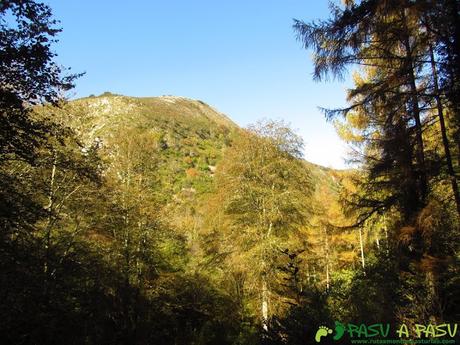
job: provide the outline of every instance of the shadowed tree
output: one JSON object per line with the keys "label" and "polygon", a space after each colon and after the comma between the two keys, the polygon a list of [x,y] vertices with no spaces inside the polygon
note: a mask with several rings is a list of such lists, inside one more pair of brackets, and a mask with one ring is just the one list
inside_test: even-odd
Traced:
{"label": "shadowed tree", "polygon": [[[442,60],[434,61],[431,57],[434,33],[428,34],[426,17],[436,10],[437,6],[431,2],[419,1],[414,2],[401,0],[383,1],[369,0],[371,1],[347,1],[343,8],[333,7],[331,20],[314,23],[295,22],[294,26],[299,38],[306,48],[310,47],[314,48],[315,78],[321,80],[331,74],[335,77],[342,78],[348,66],[359,66],[364,70],[366,75],[349,94],[350,107],[326,112],[330,119],[341,113],[344,117],[351,112],[360,112],[362,116],[372,118],[367,124],[367,142],[380,141],[380,153],[395,156],[400,147],[406,147],[406,158],[400,157],[406,161],[405,173],[411,175],[399,180],[406,181],[411,180],[414,185],[404,192],[407,196],[412,195],[403,208],[408,219],[413,219],[414,215],[426,205],[428,195],[432,186],[430,179],[439,173],[439,157],[425,147],[427,139],[424,133],[433,122],[439,120],[441,126],[440,135],[444,148],[445,162],[452,187],[452,195],[460,215],[460,198],[454,169],[452,163],[450,146],[441,105],[440,89],[437,85],[437,75],[431,72],[436,65],[443,66]],[[369,150],[365,154],[370,155],[366,162],[370,171],[374,173],[374,184],[379,176],[387,181],[393,167],[392,158],[386,160]],[[369,200],[367,207],[378,213],[384,208],[401,202],[401,198],[395,197],[384,200]],[[432,114],[433,106],[438,108],[437,118]],[[450,121],[455,131],[455,123]]]}
{"label": "shadowed tree", "polygon": [[[433,244],[443,243],[445,237],[454,236],[460,213],[460,200],[451,150],[456,148],[448,134],[458,132],[458,123],[455,118],[445,121],[445,115],[456,110],[455,82],[446,82],[446,76],[455,81],[458,77],[451,63],[456,57],[452,43],[457,40],[458,23],[453,22],[452,9],[458,5],[457,1],[444,1],[368,0],[364,1],[345,1],[342,7],[332,7],[332,19],[313,23],[295,22],[294,27],[305,48],[313,47],[314,52],[315,78],[319,80],[331,76],[342,78],[347,68],[357,67],[362,74],[355,74],[355,87],[348,92],[349,108],[325,111],[330,120],[341,114],[347,124],[338,126],[346,138],[355,145],[357,161],[363,169],[362,175],[356,182],[359,188],[347,198],[346,207],[357,216],[356,227],[385,214],[391,217],[390,243],[396,245],[399,274],[406,277],[403,282],[413,279],[399,303],[406,304],[405,298],[416,300],[423,294],[430,301],[423,310],[419,309],[417,316],[421,318],[442,318],[439,299],[442,294],[438,289],[441,263],[456,252]],[[442,217],[438,207],[440,199],[444,201],[445,213]],[[439,185],[450,184],[450,191]],[[442,14],[449,20],[441,24]],[[444,216],[449,226],[441,225]],[[450,212],[456,209],[457,219]],[[439,153],[438,146],[442,147],[443,156]],[[439,128],[433,127],[439,121]]]}
{"label": "shadowed tree", "polygon": [[40,206],[32,195],[33,191],[6,165],[13,161],[23,161],[29,164],[36,164],[38,148],[45,144],[47,136],[57,132],[57,126],[45,119],[35,119],[31,116],[32,106],[44,102],[56,103],[61,99],[63,92],[73,87],[73,81],[78,75],[62,76],[62,70],[54,61],[55,54],[50,50],[60,29],[55,28],[57,23],[52,17],[50,8],[42,3],[30,0],[9,0],[0,3],[0,166],[0,215],[2,227],[13,228],[23,227],[28,228],[40,217],[44,215]]}

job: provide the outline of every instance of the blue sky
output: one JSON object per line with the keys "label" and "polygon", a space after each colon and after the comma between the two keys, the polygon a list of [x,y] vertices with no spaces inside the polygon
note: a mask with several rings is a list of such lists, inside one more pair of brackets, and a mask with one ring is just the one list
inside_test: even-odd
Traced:
{"label": "blue sky", "polygon": [[74,72],[87,72],[78,82],[72,97],[82,97],[107,91],[132,96],[178,95],[201,100],[224,112],[240,125],[245,126],[262,118],[283,119],[302,135],[306,143],[305,158],[313,162],[338,168],[344,167],[345,146],[338,138],[332,125],[326,122],[318,106],[334,108],[345,105],[345,90],[348,83],[318,83],[312,81],[311,53],[302,49],[292,29],[293,18],[308,20],[328,17],[328,0],[263,0],[239,1],[133,0],[129,1],[89,0],[68,1],[58,0],[44,1],[52,7],[55,18],[60,20],[63,31],[55,48],[58,55],[57,61],[65,66],[70,66]]}

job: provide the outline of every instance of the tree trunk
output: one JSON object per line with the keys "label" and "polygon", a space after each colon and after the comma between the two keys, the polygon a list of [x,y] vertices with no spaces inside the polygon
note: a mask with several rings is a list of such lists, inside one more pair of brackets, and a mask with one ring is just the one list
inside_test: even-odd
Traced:
{"label": "tree trunk", "polygon": [[54,190],[56,171],[57,157],[54,151],[53,164],[50,179],[48,198],[48,204],[45,208],[48,214],[45,236],[45,256],[44,260],[43,269],[45,276],[45,287],[48,279],[49,271],[49,254],[51,242],[51,232],[53,224],[53,215],[52,215],[54,203]]}
{"label": "tree trunk", "polygon": [[361,262],[363,270],[364,274],[365,272],[365,258],[363,244],[362,229],[363,228],[359,227],[359,236],[360,244]]}
{"label": "tree trunk", "polygon": [[[426,168],[424,150],[424,145],[422,133],[421,113],[419,105],[417,85],[416,84],[416,78],[414,70],[414,59],[412,55],[412,48],[409,39],[409,35],[407,25],[405,24],[406,36],[404,40],[405,55],[407,74],[411,97],[411,106],[412,116],[415,122],[416,142],[417,143],[416,150],[416,156],[419,167],[419,186],[422,205],[425,201],[428,190],[428,182],[426,172]],[[405,23],[406,23],[406,14],[402,10],[402,15]],[[421,205],[417,205],[418,208]]]}
{"label": "tree trunk", "polygon": [[267,278],[263,277],[262,282],[262,303],[261,307],[262,313],[262,326],[265,331],[268,331],[268,308],[269,306],[268,291],[266,279]]}
{"label": "tree trunk", "polygon": [[325,228],[325,249],[326,267],[326,291],[329,291],[330,285],[330,281],[329,262],[329,250],[328,235],[327,228]]}
{"label": "tree trunk", "polygon": [[451,185],[455,200],[458,214],[460,217],[460,196],[454,169],[453,167],[451,153],[450,154],[449,141],[447,135],[447,131],[445,123],[443,106],[441,101],[438,83],[438,77],[434,55],[433,48],[430,44],[430,52],[431,66],[433,77],[435,96],[439,120],[441,129],[441,133],[446,159],[448,170],[449,176],[450,174]]}
{"label": "tree trunk", "polygon": [[460,20],[458,2],[457,0],[447,0],[447,6],[448,12],[451,16],[450,21],[454,26],[454,32],[451,41],[446,42],[449,47],[449,60],[450,68],[451,86],[449,98],[452,104],[455,117],[455,123],[456,127],[454,137],[458,150],[458,162],[460,165]]}

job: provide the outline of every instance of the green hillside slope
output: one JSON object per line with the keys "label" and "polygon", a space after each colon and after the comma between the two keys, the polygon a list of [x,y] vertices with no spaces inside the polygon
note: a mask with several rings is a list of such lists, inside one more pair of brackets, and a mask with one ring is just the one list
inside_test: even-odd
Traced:
{"label": "green hillside slope", "polygon": [[[53,118],[60,118],[63,123],[72,126],[87,147],[96,141],[103,149],[103,154],[109,160],[117,146],[129,137],[145,137],[145,142],[139,146],[140,151],[156,151],[154,159],[160,159],[156,166],[160,173],[162,188],[165,193],[171,196],[186,189],[200,193],[208,190],[217,163],[221,158],[225,147],[229,142],[230,135],[239,128],[229,118],[203,102],[180,97],[167,96],[143,98],[128,97],[105,93],[100,96],[80,99],[70,102],[58,110],[51,109]],[[49,108],[42,110],[48,114]]]}
{"label": "green hillside slope", "polygon": [[[89,145],[97,141],[104,147],[105,155],[110,156],[114,147],[127,136],[149,136],[148,140],[159,153],[161,161],[157,168],[161,171],[162,188],[167,188],[170,195],[185,191],[201,193],[209,191],[213,174],[226,148],[231,142],[231,138],[240,128],[228,117],[202,101],[173,96],[149,97],[140,98],[117,95],[106,92],[99,96],[93,96],[71,101],[58,110],[51,108],[52,115],[73,128],[85,144]],[[333,170],[305,162],[306,167],[310,170],[316,184],[334,185]],[[148,150],[153,147],[146,144],[143,149]],[[43,111],[48,114],[50,108]]]}

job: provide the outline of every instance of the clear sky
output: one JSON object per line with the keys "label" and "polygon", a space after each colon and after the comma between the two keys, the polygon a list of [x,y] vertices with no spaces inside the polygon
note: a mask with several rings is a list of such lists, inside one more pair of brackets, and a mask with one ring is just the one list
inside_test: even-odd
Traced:
{"label": "clear sky", "polygon": [[204,101],[225,113],[242,127],[263,118],[283,119],[302,135],[306,144],[305,159],[322,165],[340,168],[344,167],[345,146],[336,135],[332,124],[326,122],[318,107],[337,107],[345,105],[345,90],[348,83],[317,83],[312,81],[311,53],[304,50],[296,39],[292,28],[293,18],[308,20],[328,17],[328,0],[235,0],[231,1],[191,0],[44,0],[51,7],[63,30],[54,49],[58,54],[57,61],[65,66],[70,66],[74,72],[87,72],[78,82],[72,97],[82,97],[107,91],[132,96],[151,96],[170,95],[183,96]]}

